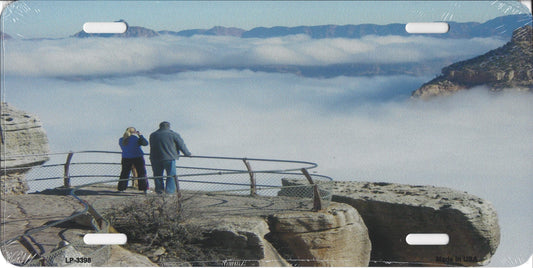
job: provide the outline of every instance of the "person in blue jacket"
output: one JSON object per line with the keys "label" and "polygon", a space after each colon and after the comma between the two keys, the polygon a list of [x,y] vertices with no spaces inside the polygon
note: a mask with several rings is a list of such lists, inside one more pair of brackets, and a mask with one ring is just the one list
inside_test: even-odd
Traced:
{"label": "person in blue jacket", "polygon": [[148,142],[142,135],[142,134],[133,127],[128,127],[125,132],[122,138],[119,139],[119,144],[122,151],[122,161],[121,159],[122,168],[118,185],[118,190],[123,191],[127,189],[130,173],[133,166],[136,170],[138,175],[138,185],[138,189],[146,193],[148,189],[148,182],[146,178],[146,170],[144,156],[141,146],[147,146]]}
{"label": "person in blue jacket", "polygon": [[[165,192],[168,194],[174,194],[177,189],[177,181],[175,180],[176,174],[176,161],[179,157],[180,150],[185,156],[192,156],[179,134],[170,129],[170,122],[160,122],[159,129],[151,134],[149,139],[150,141],[150,157],[155,184],[155,192],[159,194]],[[162,175],[165,170],[167,174],[166,181],[164,182]]]}

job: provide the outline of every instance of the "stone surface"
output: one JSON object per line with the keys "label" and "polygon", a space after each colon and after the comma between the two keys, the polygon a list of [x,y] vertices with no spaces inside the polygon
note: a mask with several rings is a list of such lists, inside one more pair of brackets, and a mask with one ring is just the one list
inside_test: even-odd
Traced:
{"label": "stone surface", "polygon": [[290,266],[289,263],[282,258],[277,251],[264,237],[270,232],[267,222],[263,218],[257,217],[245,217],[247,216],[237,217],[233,216],[220,218],[221,217],[211,217],[207,216],[208,217],[194,218],[184,223],[187,225],[199,227],[207,238],[203,242],[204,246],[209,247],[215,247],[219,249],[223,249],[227,256],[232,256],[225,265],[232,266],[264,266],[283,267]]}
{"label": "stone surface", "polygon": [[129,251],[118,245],[112,245],[111,248],[111,254],[109,260],[103,266],[110,267],[156,267],[158,266],[148,259],[146,256]]}
{"label": "stone surface", "polygon": [[[215,194],[183,191],[182,205],[193,213],[186,213],[186,224],[201,228],[206,235],[206,245],[228,251],[229,256],[224,265],[233,266],[245,265],[276,266],[291,266],[278,251],[278,244],[272,243],[272,217],[281,218],[285,213],[290,214],[293,220],[301,216],[309,226],[302,229],[301,236],[314,245],[309,247],[320,251],[320,247],[338,251],[340,247],[334,246],[340,241],[353,239],[356,247],[358,242],[356,238],[368,236],[368,234],[358,234],[363,228],[354,223],[361,222],[355,210],[348,206],[341,207],[317,213],[310,212],[312,208],[311,200],[288,197],[253,197],[242,195]],[[54,189],[32,194],[3,196],[3,202],[8,210],[2,210],[2,240],[13,238],[32,228],[38,228],[48,223],[68,217],[75,211],[79,212],[84,209],[73,197],[65,195],[70,191],[63,189]],[[31,235],[35,249],[40,247],[43,254],[48,254],[55,249],[57,244],[63,241],[74,242],[80,240],[84,233],[93,232],[88,221],[83,216]],[[79,191],[78,196],[92,205],[101,213],[112,207],[138,200],[147,199],[145,195],[135,190],[128,190],[124,193],[116,192],[114,186],[91,186]],[[8,247],[2,247],[2,253],[12,256],[8,261],[18,263],[30,256],[18,243],[13,243]],[[146,253],[149,258],[164,253],[164,249],[156,248]],[[320,232],[306,232],[309,228],[318,229],[331,228]],[[124,258],[116,257],[114,264],[124,264]],[[347,266],[359,266],[350,262]],[[278,232],[282,225],[277,224]],[[126,266],[135,266],[131,262]],[[341,256],[340,252],[336,252],[337,256]],[[349,234],[351,229],[355,234]],[[112,251],[111,258],[115,257]]]}
{"label": "stone surface", "polygon": [[483,85],[488,87],[494,91],[498,91],[512,88],[530,92],[533,88],[533,51],[532,26],[525,26],[514,31],[511,39],[508,43],[501,47],[469,60],[456,63],[442,69],[442,74],[434,79],[423,85],[411,94],[414,97],[427,98],[435,96],[448,95],[455,93],[457,91]]}
{"label": "stone surface", "polygon": [[[358,182],[338,182],[334,183],[333,201],[349,204],[357,209],[367,226],[372,244],[372,262],[377,263],[407,264],[438,265],[446,264],[471,266],[484,265],[489,263],[498,246],[500,238],[500,231],[496,211],[490,202],[469,194],[442,187],[401,185],[402,184]],[[445,233],[449,235],[450,241],[447,246],[412,246],[407,244],[405,238],[409,233]]]}
{"label": "stone surface", "polygon": [[[38,230],[44,225],[49,224],[63,219],[70,216],[75,211],[82,211],[83,207],[73,198],[69,196],[53,196],[24,194],[26,195],[1,195],[2,208],[0,212],[1,221],[2,223],[0,227],[1,241],[13,239],[20,235],[26,233],[28,240],[36,251],[40,253],[49,253],[56,249],[57,245],[63,240],[67,240],[71,237],[66,237],[66,229],[73,229],[68,231],[79,230],[86,233],[91,230],[86,230],[84,226],[70,225],[60,224],[56,226],[41,230]],[[9,263],[19,264],[31,258],[31,253],[27,251],[18,243],[14,242],[6,245],[1,248],[2,252]]]}
{"label": "stone surface", "polygon": [[[293,265],[316,266],[354,266],[385,265],[401,266],[406,265],[483,265],[488,263],[499,243],[499,230],[496,213],[490,203],[472,195],[447,188],[428,186],[417,186],[383,183],[353,182],[333,182],[333,201],[327,209],[314,213],[308,199],[292,198],[287,196],[269,197],[256,197],[195,192],[183,192],[183,206],[195,212],[187,216],[186,224],[201,228],[206,235],[206,245],[228,251],[227,265],[236,266],[241,265],[282,266]],[[83,209],[73,197],[63,195],[69,191],[59,189],[40,193],[7,196],[4,200],[2,239],[13,237],[25,231],[68,216]],[[118,193],[113,186],[103,187],[92,186],[80,191],[79,196],[90,203],[100,212],[124,202],[131,202],[135,199],[146,199],[144,195],[134,190]],[[74,220],[32,235],[32,240],[47,253],[63,240],[71,242],[92,230]],[[436,233],[449,233],[451,243],[447,246],[408,246],[404,238],[410,233]],[[13,249],[8,252],[3,248],[3,253],[20,258],[28,254],[17,251],[16,244],[12,244]],[[164,253],[166,249],[155,248],[148,253],[155,256]],[[308,183],[304,180],[285,180],[287,184]],[[46,204],[45,208],[34,204]]]}
{"label": "stone surface", "polygon": [[24,175],[32,166],[39,165],[49,160],[46,154],[49,152],[47,136],[38,118],[23,111],[18,110],[6,103],[2,103],[1,106],[1,148],[1,165],[0,174],[2,182],[2,194],[22,194],[26,192],[28,188]]}
{"label": "stone surface", "polygon": [[270,236],[289,258],[294,265],[301,266],[350,266],[354,267],[369,266],[371,244],[368,235],[367,228],[355,209],[344,204],[333,203],[325,210],[317,212],[308,212],[276,214],[269,217],[272,232]]}

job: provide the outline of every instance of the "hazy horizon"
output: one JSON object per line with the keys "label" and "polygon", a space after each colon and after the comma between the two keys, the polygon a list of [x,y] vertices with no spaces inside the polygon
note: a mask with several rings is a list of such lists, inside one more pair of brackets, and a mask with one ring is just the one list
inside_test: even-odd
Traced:
{"label": "hazy horizon", "polygon": [[30,1],[20,1],[9,5],[2,14],[4,27],[10,35],[26,38],[49,38],[66,37],[80,31],[84,22],[95,21],[115,21],[123,19],[133,26],[142,26],[158,31],[162,30],[209,29],[215,26],[236,27],[248,30],[257,27],[316,25],[339,24],[337,25],[372,23],[382,25],[393,23],[444,21],[471,22],[484,22],[502,15],[530,14],[529,9],[518,1],[353,1],[156,1],[131,1],[126,4],[122,1],[65,1],[34,0]]}

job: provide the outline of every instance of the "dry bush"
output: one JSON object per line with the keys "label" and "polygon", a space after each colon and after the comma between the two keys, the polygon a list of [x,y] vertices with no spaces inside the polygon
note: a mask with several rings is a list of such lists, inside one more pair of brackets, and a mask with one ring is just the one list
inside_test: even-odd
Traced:
{"label": "dry bush", "polygon": [[[194,215],[195,211],[189,211],[181,207],[181,200],[176,197],[163,195],[138,199],[132,199],[123,204],[116,206],[105,213],[105,217],[116,230],[127,235],[128,241],[126,248],[147,256],[153,261],[162,266],[180,266],[184,265],[203,266],[219,266],[228,258],[223,254],[216,251],[218,250],[202,245],[205,238],[203,233],[197,228],[186,227],[182,224],[185,219]],[[164,248],[163,253],[154,255],[154,251]]]}

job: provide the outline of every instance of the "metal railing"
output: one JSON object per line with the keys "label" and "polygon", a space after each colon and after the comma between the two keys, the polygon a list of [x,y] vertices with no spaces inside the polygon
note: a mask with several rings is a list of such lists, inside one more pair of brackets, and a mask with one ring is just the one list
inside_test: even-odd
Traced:
{"label": "metal railing", "polygon": [[[331,193],[328,182],[333,180],[325,175],[309,174],[308,170],[316,168],[317,164],[311,162],[301,161],[270,159],[205,156],[184,156],[178,161],[176,183],[180,181],[177,190],[202,191],[239,194],[245,193],[250,196],[266,195],[268,196],[287,195],[294,197],[310,198],[313,203],[312,211],[318,211],[326,207],[331,198]],[[87,202],[77,196],[75,191],[94,185],[117,183],[121,169],[120,158],[120,152],[98,151],[82,151],[45,155],[58,162],[32,168],[27,175],[26,181],[30,184],[30,189],[39,184],[42,189],[47,189],[59,187],[70,189],[70,195],[83,205],[84,209],[74,213],[70,216],[58,221],[27,231],[23,234],[14,238],[2,241],[0,246],[18,242],[36,257],[22,265],[50,265],[59,266],[63,264],[52,261],[57,258],[58,251],[54,251],[45,256],[38,255],[27,238],[33,234],[73,219],[88,212],[93,219],[93,226],[96,232],[109,232],[109,226],[106,220]],[[287,178],[296,178],[309,183],[307,187],[297,186],[283,186],[280,181]],[[17,168],[3,168],[2,174],[22,170],[28,170],[27,166]],[[105,250],[110,255],[108,246],[93,248],[92,252]],[[69,247],[84,246],[80,243],[72,243]],[[152,179],[157,178],[149,175],[148,171],[146,179]],[[151,164],[147,162],[146,166],[150,168]],[[85,158],[81,161],[76,159]]]}

